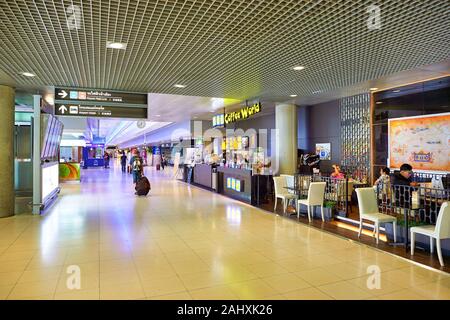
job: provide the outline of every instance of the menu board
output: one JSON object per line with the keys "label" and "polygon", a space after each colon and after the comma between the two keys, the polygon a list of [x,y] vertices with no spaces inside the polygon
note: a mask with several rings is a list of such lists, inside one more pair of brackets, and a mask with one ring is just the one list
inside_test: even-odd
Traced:
{"label": "menu board", "polygon": [[389,120],[389,167],[393,169],[397,169],[404,163],[408,163],[412,166],[414,170],[425,171],[439,171],[450,172],[450,113],[445,113],[441,114],[429,115],[424,116],[399,118]]}

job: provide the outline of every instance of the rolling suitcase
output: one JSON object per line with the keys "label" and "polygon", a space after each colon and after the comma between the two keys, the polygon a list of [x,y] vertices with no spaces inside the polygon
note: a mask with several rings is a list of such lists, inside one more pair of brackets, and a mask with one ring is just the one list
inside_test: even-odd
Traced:
{"label": "rolling suitcase", "polygon": [[149,180],[145,176],[141,176],[137,182],[136,185],[135,189],[136,191],[136,195],[141,196],[146,196],[149,192],[151,188],[151,186]]}

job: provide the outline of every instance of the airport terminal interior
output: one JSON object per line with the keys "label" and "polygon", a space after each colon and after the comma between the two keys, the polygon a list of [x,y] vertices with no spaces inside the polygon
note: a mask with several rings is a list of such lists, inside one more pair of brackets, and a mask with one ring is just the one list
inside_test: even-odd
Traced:
{"label": "airport terminal interior", "polygon": [[0,294],[2,300],[450,300],[450,40],[448,3],[440,0],[383,1],[173,0],[138,1],[124,0],[0,1]]}

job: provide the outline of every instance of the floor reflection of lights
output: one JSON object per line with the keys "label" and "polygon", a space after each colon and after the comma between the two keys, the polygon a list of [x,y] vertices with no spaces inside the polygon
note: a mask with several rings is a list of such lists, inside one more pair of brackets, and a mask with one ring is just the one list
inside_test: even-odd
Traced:
{"label": "floor reflection of lights", "polygon": [[227,221],[229,225],[238,225],[238,227],[241,223],[242,212],[240,207],[230,205],[232,206],[226,206],[226,213]]}

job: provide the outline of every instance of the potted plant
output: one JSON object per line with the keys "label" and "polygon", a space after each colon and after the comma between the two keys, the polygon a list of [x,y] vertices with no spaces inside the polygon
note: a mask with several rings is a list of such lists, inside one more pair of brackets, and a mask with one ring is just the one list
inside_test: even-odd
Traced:
{"label": "potted plant", "polygon": [[[337,203],[338,202],[334,201],[326,200],[324,203],[324,215],[325,221],[330,221],[334,219],[334,215],[336,211]],[[321,208],[319,207],[315,207],[314,213],[314,217],[317,218],[321,219],[322,217],[321,212]]]}
{"label": "potted plant", "polygon": [[[404,217],[403,215],[397,215],[397,231],[396,229],[397,242],[405,242],[405,237],[406,227]],[[430,249],[430,242],[429,237],[420,234],[416,234],[416,245],[425,249],[428,250]],[[394,242],[393,229],[393,223],[386,223],[384,226],[387,238],[390,242]],[[427,223],[411,220],[413,221],[408,221],[408,228],[419,226],[427,225]],[[408,238],[410,239],[409,229],[408,231]]]}

